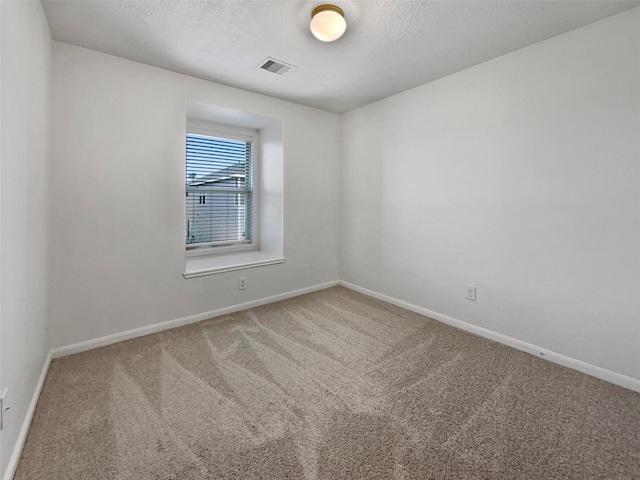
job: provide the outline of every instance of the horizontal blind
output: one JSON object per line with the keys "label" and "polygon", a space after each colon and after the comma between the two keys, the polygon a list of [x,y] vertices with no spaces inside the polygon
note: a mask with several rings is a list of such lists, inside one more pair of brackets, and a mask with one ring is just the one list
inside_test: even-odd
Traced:
{"label": "horizontal blind", "polygon": [[252,156],[253,146],[251,141],[247,141],[187,133],[186,142],[186,246],[214,245],[247,242],[252,240],[252,221],[253,181],[252,174],[253,160]]}

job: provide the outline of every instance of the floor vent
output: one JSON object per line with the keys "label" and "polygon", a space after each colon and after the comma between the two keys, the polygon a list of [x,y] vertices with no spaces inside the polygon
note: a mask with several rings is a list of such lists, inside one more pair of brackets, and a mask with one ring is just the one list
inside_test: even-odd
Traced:
{"label": "floor vent", "polygon": [[282,75],[287,72],[296,67],[294,66],[269,57],[262,62],[259,67],[264,70],[280,75]]}

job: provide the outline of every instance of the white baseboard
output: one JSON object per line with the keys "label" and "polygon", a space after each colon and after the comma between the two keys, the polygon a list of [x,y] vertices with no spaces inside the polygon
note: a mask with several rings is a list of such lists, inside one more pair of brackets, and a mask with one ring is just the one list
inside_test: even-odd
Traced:
{"label": "white baseboard", "polygon": [[14,476],[27,436],[35,411],[51,362],[52,356],[50,352],[47,356],[43,365],[42,370],[35,389],[30,402],[23,422],[7,466],[5,470],[4,480],[12,480]]}
{"label": "white baseboard", "polygon": [[583,373],[635,391],[640,393],[640,380],[617,373],[534,345],[478,326],[451,317],[371,290],[343,281],[339,281],[340,285],[366,295],[398,306],[431,318],[452,326],[528,353]]}
{"label": "white baseboard", "polygon": [[339,285],[337,280],[288,292],[246,302],[202,313],[134,329],[109,335],[70,345],[53,349],[51,351],[52,358],[57,358],[89,350],[95,348],[146,335],[194,323],[227,314],[271,303],[320,290]]}

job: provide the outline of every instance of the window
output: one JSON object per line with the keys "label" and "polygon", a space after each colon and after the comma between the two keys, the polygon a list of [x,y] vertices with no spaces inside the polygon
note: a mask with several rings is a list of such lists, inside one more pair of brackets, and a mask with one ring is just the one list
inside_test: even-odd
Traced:
{"label": "window", "polygon": [[209,132],[204,133],[197,129],[188,129],[186,136],[186,218],[185,241],[188,255],[213,254],[255,248],[254,235],[254,158],[255,140],[254,136]]}

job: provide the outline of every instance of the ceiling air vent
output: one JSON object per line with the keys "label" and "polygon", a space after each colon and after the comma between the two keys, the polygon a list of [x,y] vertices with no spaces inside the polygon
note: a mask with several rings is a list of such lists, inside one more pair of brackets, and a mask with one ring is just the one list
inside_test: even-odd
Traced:
{"label": "ceiling air vent", "polygon": [[280,75],[282,75],[287,72],[296,67],[292,65],[288,64],[272,58],[267,57],[260,65],[259,67],[264,70]]}

